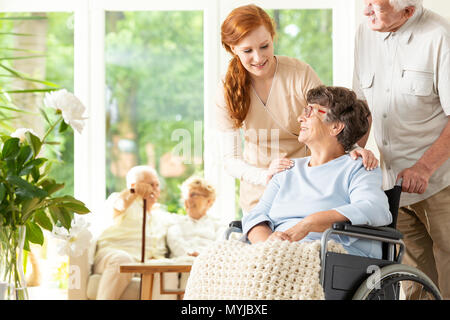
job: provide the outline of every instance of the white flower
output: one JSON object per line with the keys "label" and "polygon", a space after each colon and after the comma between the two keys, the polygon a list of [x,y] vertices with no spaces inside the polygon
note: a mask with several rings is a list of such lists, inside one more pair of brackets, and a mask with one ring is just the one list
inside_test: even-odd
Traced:
{"label": "white flower", "polygon": [[58,227],[54,226],[52,232],[55,237],[62,240],[58,246],[58,253],[61,255],[68,255],[73,257],[77,257],[82,255],[85,250],[89,247],[92,236],[91,232],[88,230],[89,224],[81,217],[76,217],[71,224],[70,232],[68,232],[66,228],[62,227]]}
{"label": "white flower", "polygon": [[64,121],[74,129],[75,129],[81,134],[84,127],[84,120],[88,118],[82,116],[86,109],[79,99],[73,94],[69,92],[65,89],[60,90],[46,93],[45,95],[44,102],[46,106],[61,111]]}
{"label": "white flower", "polygon": [[21,143],[22,142],[25,141],[26,138],[25,135],[26,132],[29,132],[38,137],[38,136],[32,129],[28,128],[18,128],[15,132],[11,133],[11,137],[19,138]]}

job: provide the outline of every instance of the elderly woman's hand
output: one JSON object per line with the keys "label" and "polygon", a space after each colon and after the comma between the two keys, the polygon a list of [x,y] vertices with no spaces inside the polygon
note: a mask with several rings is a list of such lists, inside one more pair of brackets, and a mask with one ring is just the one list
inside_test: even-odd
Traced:
{"label": "elderly woman's hand", "polygon": [[378,167],[378,160],[373,153],[369,150],[359,147],[357,147],[357,148],[351,151],[350,150],[350,155],[355,161],[360,155],[362,158],[364,167],[368,170],[372,170]]}
{"label": "elderly woman's hand", "polygon": [[288,241],[292,242],[292,241],[289,235],[288,235],[284,232],[279,231],[275,231],[268,237],[266,241],[275,240]]}
{"label": "elderly woman's hand", "polygon": [[269,166],[267,174],[266,184],[268,183],[273,176],[275,174],[282,171],[292,168],[294,164],[294,161],[287,158],[278,158],[280,159],[276,159],[272,160]]}
{"label": "elderly woman's hand", "polygon": [[298,223],[285,231],[286,235],[292,240],[289,241],[299,241],[308,235],[311,230],[311,225],[310,227],[309,219],[303,219]]}

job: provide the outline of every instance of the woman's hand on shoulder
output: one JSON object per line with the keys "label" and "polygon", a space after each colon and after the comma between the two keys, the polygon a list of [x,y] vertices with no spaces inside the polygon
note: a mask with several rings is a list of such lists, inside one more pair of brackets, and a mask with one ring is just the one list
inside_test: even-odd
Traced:
{"label": "woman's hand on shoulder", "polygon": [[272,160],[270,164],[267,173],[266,185],[270,180],[274,174],[284,171],[293,167],[294,163],[294,161],[287,158],[278,158],[280,159],[276,159]]}
{"label": "woman's hand on shoulder", "polygon": [[359,157],[362,157],[364,167],[368,170],[372,170],[378,167],[379,163],[378,159],[375,156],[370,150],[359,147],[357,147],[357,148],[349,152],[350,156],[355,160]]}

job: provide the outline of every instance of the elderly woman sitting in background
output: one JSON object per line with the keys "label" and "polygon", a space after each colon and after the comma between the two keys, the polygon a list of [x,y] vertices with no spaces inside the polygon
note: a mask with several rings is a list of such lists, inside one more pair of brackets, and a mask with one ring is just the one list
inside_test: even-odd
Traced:
{"label": "elderly woman sitting in background", "polygon": [[182,195],[187,215],[179,218],[177,223],[173,224],[168,230],[167,237],[167,241],[171,254],[172,258],[176,257],[189,256],[195,257],[199,255],[215,241],[221,238],[227,226],[223,225],[216,219],[207,214],[208,211],[215,202],[216,194],[214,187],[204,179],[196,176],[192,176],[184,182],[181,187]]}
{"label": "elderly woman sitting in background", "polygon": [[[370,112],[365,102],[357,99],[355,93],[345,88],[320,86],[309,91],[307,95],[307,107],[298,119],[300,126],[299,141],[307,145],[311,152],[311,157],[295,159],[293,168],[275,175],[266,188],[263,196],[258,203],[243,219],[243,231],[251,243],[274,239],[293,241],[312,241],[320,239],[322,233],[336,222],[349,221],[353,224],[365,224],[375,226],[388,225],[392,220],[386,195],[382,189],[382,176],[379,168],[372,171],[365,170],[361,159],[352,160],[347,152],[369,129],[368,117]],[[351,254],[377,258],[381,258],[381,244],[375,241],[358,239],[334,234],[331,238],[340,243]]]}

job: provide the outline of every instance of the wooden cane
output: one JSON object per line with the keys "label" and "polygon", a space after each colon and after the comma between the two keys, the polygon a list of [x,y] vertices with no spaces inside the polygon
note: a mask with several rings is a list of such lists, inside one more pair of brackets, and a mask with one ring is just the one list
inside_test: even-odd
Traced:
{"label": "wooden cane", "polygon": [[[143,219],[142,228],[141,247],[141,263],[145,263],[145,259],[146,233],[146,199],[143,199]],[[142,279],[143,275],[142,273],[140,277],[141,279],[140,284],[139,299],[141,299],[142,283]],[[135,189],[131,187],[130,191],[133,195],[135,193]]]}

